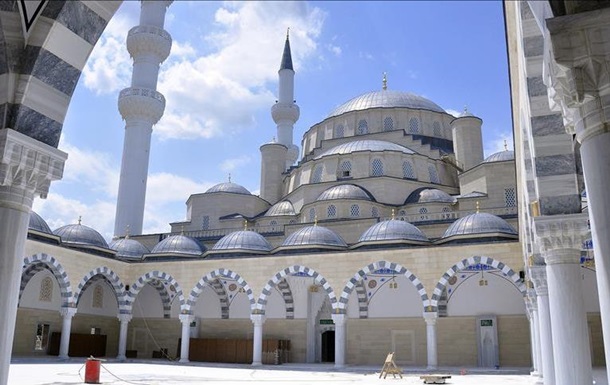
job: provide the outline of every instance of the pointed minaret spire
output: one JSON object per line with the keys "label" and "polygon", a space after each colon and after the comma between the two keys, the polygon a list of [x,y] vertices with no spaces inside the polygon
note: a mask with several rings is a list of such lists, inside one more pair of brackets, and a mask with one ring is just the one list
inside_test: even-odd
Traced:
{"label": "pointed minaret spire", "polygon": [[287,69],[294,70],[292,62],[289,35],[290,28],[288,28],[287,31],[285,44],[281,63],[280,70],[285,69]]}
{"label": "pointed minaret spire", "polygon": [[382,88],[383,90],[387,90],[387,76],[386,72],[383,73]]}

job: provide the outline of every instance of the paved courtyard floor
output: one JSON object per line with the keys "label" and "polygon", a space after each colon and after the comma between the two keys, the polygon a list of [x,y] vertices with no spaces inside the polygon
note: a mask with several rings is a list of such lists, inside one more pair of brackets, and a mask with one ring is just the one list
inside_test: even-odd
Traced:
{"label": "paved courtyard floor", "polygon": [[[255,368],[247,365],[229,365],[205,363],[195,363],[183,364],[158,361],[135,361],[123,363],[109,361],[101,363],[100,382],[104,384],[169,385],[219,384],[227,385],[238,384],[243,385],[282,384],[390,384],[394,383],[409,384],[423,384],[419,376],[426,373],[425,369],[411,368],[403,368],[404,372],[403,379],[397,378],[378,379],[380,367],[349,366],[343,370],[335,370],[332,365],[320,364],[288,364]],[[48,359],[14,359],[11,365],[8,385],[58,385],[83,384],[85,372],[84,359],[72,359],[66,362]],[[523,368],[492,370],[482,370],[478,368],[442,368],[437,372],[449,374],[453,377],[446,383],[455,385],[478,384],[505,385],[531,385],[535,382],[533,377]],[[605,369],[595,369],[594,374],[596,385],[607,385]]]}

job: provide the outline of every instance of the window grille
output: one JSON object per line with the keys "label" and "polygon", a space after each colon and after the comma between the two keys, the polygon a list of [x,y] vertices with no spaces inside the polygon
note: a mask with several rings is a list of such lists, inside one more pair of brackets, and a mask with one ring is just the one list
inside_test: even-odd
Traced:
{"label": "window grille", "polygon": [[313,208],[312,207],[309,211],[309,222],[314,222],[314,221],[316,218],[315,209]]}
{"label": "window grille", "polygon": [[429,165],[428,167],[430,182],[433,183],[440,183],[437,171],[435,166],[433,165]]}
{"label": "window grille", "polygon": [[337,209],[336,211],[336,206],[332,205],[329,205],[327,209],[327,216],[328,218],[332,218],[336,217]]}
{"label": "window grille", "polygon": [[208,230],[209,228],[209,216],[203,216],[202,221],[202,230]]}
{"label": "window grille", "polygon": [[423,207],[421,209],[420,207],[419,213],[422,214],[427,214],[428,212],[427,208]]}
{"label": "window grille", "polygon": [[322,181],[322,177],[324,168],[323,165],[317,165],[314,169],[313,175],[312,176],[311,183],[319,183]]}
{"label": "window grille", "polygon": [[277,225],[277,221],[276,220],[273,220],[270,222],[270,226],[275,226]]}
{"label": "window grille", "polygon": [[50,302],[52,301],[53,289],[53,281],[51,277],[45,277],[41,282],[40,287],[39,300],[42,302]]}
{"label": "window grille", "polygon": [[344,126],[341,124],[339,124],[335,129],[335,138],[343,138],[344,136]]}
{"label": "window grille", "polygon": [[361,135],[368,134],[368,125],[367,121],[363,119],[364,120],[360,120],[358,124],[357,135]]}
{"label": "window grille", "polygon": [[409,129],[411,133],[414,133],[419,134],[419,120],[416,118],[411,118],[409,122]]}
{"label": "window grille", "polygon": [[505,190],[505,203],[506,207],[516,207],[516,199],[515,188],[508,188],[506,189]]}
{"label": "window grille", "polygon": [[359,217],[360,215],[360,209],[358,205],[355,204],[351,206],[350,211],[350,215],[353,217]]}
{"label": "window grille", "polygon": [[103,308],[103,290],[102,286],[98,284],[94,288],[92,306],[94,308]]}
{"label": "window grille", "polygon": [[377,218],[379,217],[379,212],[377,207],[372,207],[371,211],[372,213],[372,217]]}
{"label": "window grille", "polygon": [[433,135],[437,137],[441,137],[442,135],[440,124],[439,122],[434,122],[433,125]]}
{"label": "window grille", "polygon": [[349,161],[343,161],[340,166],[340,177],[351,177],[351,162]]}
{"label": "window grille", "polygon": [[383,162],[379,159],[375,159],[372,161],[371,170],[371,175],[374,176],[379,176],[383,175],[384,171],[383,168]]}
{"label": "window grille", "polygon": [[410,162],[408,161],[404,161],[403,164],[403,172],[404,178],[412,179],[416,179],[414,171],[412,166]]}
{"label": "window grille", "polygon": [[386,131],[390,131],[394,130],[394,127],[393,120],[391,117],[387,117],[384,119],[383,126],[383,130]]}

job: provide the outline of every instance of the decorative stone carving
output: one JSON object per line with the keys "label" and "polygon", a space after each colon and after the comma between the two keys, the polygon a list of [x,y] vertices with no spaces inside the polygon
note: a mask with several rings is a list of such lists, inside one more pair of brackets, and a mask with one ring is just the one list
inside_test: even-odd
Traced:
{"label": "decorative stone carving", "polygon": [[154,55],[158,63],[163,62],[169,55],[171,50],[172,40],[171,35],[163,29],[152,25],[139,25],[132,28],[128,33],[126,42],[127,44],[127,49],[132,58],[136,59],[140,56],[145,55]]}
{"label": "decorative stone carving", "polygon": [[276,124],[280,124],[286,122],[293,124],[299,119],[300,115],[300,110],[299,106],[293,103],[288,104],[286,103],[277,103],[272,106],[271,111],[273,120]]}
{"label": "decorative stone carving", "polygon": [[588,214],[583,214],[543,216],[533,218],[535,227],[535,231],[540,247],[540,251],[544,254],[550,251],[561,250],[580,250],[587,234],[590,232]]}
{"label": "decorative stone carving", "polygon": [[155,125],[163,115],[165,107],[165,97],[160,93],[151,89],[139,87],[129,87],[120,92],[118,104],[119,110],[124,120],[135,119],[141,119]]}
{"label": "decorative stone carving", "polygon": [[541,296],[548,296],[548,287],[546,271],[546,266],[531,266],[530,269],[530,274],[534,283],[535,291],[536,295]]}

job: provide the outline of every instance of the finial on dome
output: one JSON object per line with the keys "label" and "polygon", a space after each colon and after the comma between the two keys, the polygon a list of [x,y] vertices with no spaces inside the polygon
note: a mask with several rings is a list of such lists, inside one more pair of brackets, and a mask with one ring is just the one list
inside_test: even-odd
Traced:
{"label": "finial on dome", "polygon": [[180,235],[184,235],[184,225],[181,225],[181,231]]}
{"label": "finial on dome", "polygon": [[387,73],[385,72],[383,72],[382,87],[383,90],[387,90]]}
{"label": "finial on dome", "polygon": [[78,221],[78,225],[81,225],[82,220],[82,216],[79,215]]}
{"label": "finial on dome", "polygon": [[504,147],[505,151],[508,151],[508,146],[507,141],[508,140],[504,139]]}
{"label": "finial on dome", "polygon": [[126,225],[125,234],[125,239],[129,239],[130,231],[130,225],[128,225],[130,224]]}
{"label": "finial on dome", "polygon": [[228,173],[228,182],[231,183],[231,173]]}
{"label": "finial on dome", "polygon": [[395,209],[393,208],[391,212],[391,219],[394,220],[395,218]]}
{"label": "finial on dome", "polygon": [[289,40],[289,37],[290,27],[287,28],[286,39]]}
{"label": "finial on dome", "polygon": [[476,213],[478,214],[480,210],[480,202],[478,201],[476,201]]}
{"label": "finial on dome", "polygon": [[276,138],[274,135],[272,138],[272,143],[276,143]]}
{"label": "finial on dome", "polygon": [[463,113],[464,115],[468,114],[468,109],[467,105],[464,105]]}
{"label": "finial on dome", "polygon": [[244,231],[247,231],[248,229],[248,224],[247,220],[244,220]]}
{"label": "finial on dome", "polygon": [[315,215],[314,220],[314,226],[317,226],[318,219],[317,215]]}

